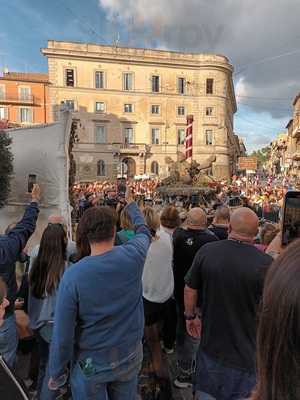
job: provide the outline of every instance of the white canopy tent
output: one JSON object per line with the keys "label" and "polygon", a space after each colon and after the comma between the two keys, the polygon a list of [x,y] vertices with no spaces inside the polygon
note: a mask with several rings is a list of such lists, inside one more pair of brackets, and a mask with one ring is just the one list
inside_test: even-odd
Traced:
{"label": "white canopy tent", "polygon": [[69,196],[69,163],[68,150],[72,121],[70,112],[63,112],[61,121],[55,123],[7,130],[12,139],[12,152],[14,156],[14,174],[11,184],[11,193],[9,198],[8,205],[0,210],[0,227],[2,234],[8,225],[19,220],[22,216],[25,207],[30,200],[31,196],[27,193],[29,175],[36,175],[36,182],[41,186],[42,196],[40,206],[40,213],[36,231],[30,241],[30,248],[39,241],[42,233],[46,225],[49,215],[54,214],[59,214],[63,216],[69,226],[71,226]]}

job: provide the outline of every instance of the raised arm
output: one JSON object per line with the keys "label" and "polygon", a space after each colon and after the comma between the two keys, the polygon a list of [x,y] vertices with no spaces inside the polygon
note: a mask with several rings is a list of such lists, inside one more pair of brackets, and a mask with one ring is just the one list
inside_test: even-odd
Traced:
{"label": "raised arm", "polygon": [[130,240],[123,245],[127,247],[131,246],[145,259],[147,252],[151,242],[151,235],[150,231],[148,227],[145,223],[144,218],[140,210],[135,202],[130,188],[127,188],[125,198],[127,203],[126,207],[130,218],[134,226],[136,234],[134,238]]}
{"label": "raised arm", "polygon": [[32,192],[32,201],[27,207],[24,214],[23,218],[18,222],[14,228],[9,231],[7,235],[0,236],[0,270],[2,265],[10,264],[16,262],[21,252],[25,246],[28,240],[33,233],[36,227],[36,223],[38,216],[39,212],[38,203],[40,196],[40,191],[39,186],[35,185]]}

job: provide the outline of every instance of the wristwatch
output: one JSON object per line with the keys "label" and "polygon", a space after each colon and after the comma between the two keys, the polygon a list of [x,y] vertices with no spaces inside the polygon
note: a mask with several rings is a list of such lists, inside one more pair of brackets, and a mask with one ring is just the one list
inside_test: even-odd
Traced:
{"label": "wristwatch", "polygon": [[188,321],[196,319],[197,315],[196,313],[195,313],[191,315],[187,315],[185,312],[184,314],[185,320]]}

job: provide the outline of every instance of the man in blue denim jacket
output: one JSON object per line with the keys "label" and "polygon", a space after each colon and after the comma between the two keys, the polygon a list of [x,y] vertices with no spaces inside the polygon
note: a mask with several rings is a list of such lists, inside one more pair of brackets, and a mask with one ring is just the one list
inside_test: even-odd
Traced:
{"label": "man in blue denim jacket", "polygon": [[145,258],[151,241],[150,231],[144,224],[143,216],[127,190],[127,209],[136,231],[136,236],[123,245],[114,247],[116,226],[115,213],[108,207],[92,208],[86,211],[80,222],[85,231],[91,247],[91,256],[85,257],[66,271],[60,284],[56,307],[54,330],[50,353],[49,366],[50,374],[49,389],[55,389],[64,383],[67,367],[72,361],[71,380],[73,400],[92,399],[134,400],[136,395],[138,374],[142,359],[142,341],[144,325],[144,318],[142,296],[142,275]]}
{"label": "man in blue denim jacket", "polygon": [[13,228],[9,229],[5,235],[0,235],[0,275],[6,283],[8,291],[7,297],[10,304],[6,309],[4,321],[3,325],[0,328],[0,353],[3,357],[8,365],[12,368],[15,362],[18,342],[15,316],[14,312],[17,289],[16,276],[16,268],[15,264],[18,259],[28,240],[35,230],[39,212],[38,203],[40,196],[40,188],[35,184],[32,193],[32,201],[27,207],[23,217]]}

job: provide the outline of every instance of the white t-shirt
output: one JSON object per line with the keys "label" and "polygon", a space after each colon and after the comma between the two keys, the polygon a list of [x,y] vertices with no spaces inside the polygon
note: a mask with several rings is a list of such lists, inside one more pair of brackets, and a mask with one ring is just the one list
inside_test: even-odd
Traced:
{"label": "white t-shirt", "polygon": [[159,239],[153,241],[150,246],[145,262],[142,280],[143,282],[143,297],[149,301],[159,303],[164,303],[173,295],[174,287],[174,279],[172,267],[172,252],[173,254],[171,239],[169,234],[162,230],[158,232]]}

